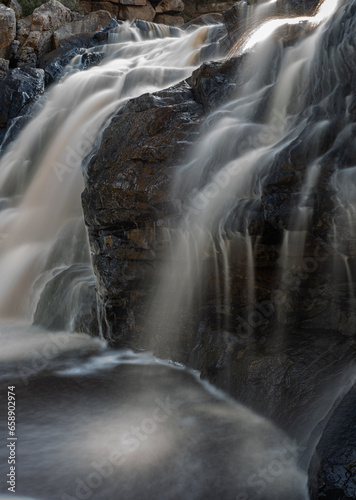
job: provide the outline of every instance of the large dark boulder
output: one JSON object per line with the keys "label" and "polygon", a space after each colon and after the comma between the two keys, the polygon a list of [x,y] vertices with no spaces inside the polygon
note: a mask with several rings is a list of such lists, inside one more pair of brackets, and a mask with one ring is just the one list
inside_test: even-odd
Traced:
{"label": "large dark boulder", "polygon": [[129,340],[136,332],[142,322],[144,301],[150,293],[155,262],[159,256],[159,231],[155,232],[155,224],[177,211],[171,201],[169,192],[176,165],[180,162],[197,136],[200,120],[204,113],[202,106],[195,101],[190,85],[184,82],[177,86],[152,95],[146,94],[126,104],[113,118],[104,135],[98,151],[88,167],[86,188],[82,197],[85,219],[88,226],[92,249],[94,270],[98,279],[99,291],[106,317],[106,335],[114,341],[125,337]]}
{"label": "large dark boulder", "polygon": [[28,114],[30,109],[37,100],[44,92],[44,70],[32,68],[22,69],[17,68],[10,71],[2,82],[0,82],[0,142],[4,138],[6,130],[11,124],[15,124],[15,129],[19,131],[20,125],[21,117],[25,117],[22,120],[27,121],[26,115]]}
{"label": "large dark boulder", "polygon": [[218,108],[218,106],[227,101],[236,91],[240,82],[239,79],[239,72],[240,68],[243,63],[244,57],[231,58],[222,63],[220,62],[208,62],[201,65],[198,69],[194,71],[190,79],[188,80],[192,88],[193,94],[196,100],[203,105],[204,111],[207,113]]}

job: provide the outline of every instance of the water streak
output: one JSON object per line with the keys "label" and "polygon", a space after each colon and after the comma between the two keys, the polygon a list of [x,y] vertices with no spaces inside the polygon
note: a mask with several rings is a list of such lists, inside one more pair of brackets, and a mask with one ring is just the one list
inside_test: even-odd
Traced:
{"label": "water streak", "polygon": [[[103,54],[104,58],[99,65],[82,72],[82,55],[75,56],[67,70],[67,76],[49,91],[36,118],[26,127],[14,145],[4,156],[0,165],[0,192],[3,208],[0,226],[1,239],[0,271],[2,278],[0,286],[0,315],[31,317],[37,305],[31,300],[33,283],[53,267],[52,275],[58,275],[57,269],[65,270],[69,266],[89,262],[89,252],[82,217],[80,194],[84,187],[83,174],[85,167],[83,163],[100,139],[100,133],[112,115],[129,99],[147,92],[153,92],[174,84],[189,76],[194,69],[188,62],[192,54],[209,42],[209,29],[204,28],[204,36],[200,36],[203,29],[188,33],[175,29],[169,30],[141,22],[141,28],[124,23],[111,32],[108,45],[93,48],[89,51]],[[74,239],[77,243],[69,249],[67,244]],[[88,277],[94,275],[88,266]],[[63,240],[64,226],[68,232]],[[70,231],[70,221],[74,222]],[[53,263],[53,253],[56,257]]]}

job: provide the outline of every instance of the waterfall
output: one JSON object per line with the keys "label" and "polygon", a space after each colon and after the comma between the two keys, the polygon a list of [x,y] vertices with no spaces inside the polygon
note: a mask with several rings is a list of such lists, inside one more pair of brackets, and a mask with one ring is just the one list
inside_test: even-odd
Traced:
{"label": "waterfall", "polygon": [[[255,318],[260,314],[256,310],[254,259],[259,236],[253,236],[253,227],[265,193],[265,186],[279,157],[299,139],[315,109],[315,103],[308,103],[309,90],[313,84],[314,70],[324,53],[323,44],[331,19],[342,3],[328,0],[320,2],[313,16],[292,17],[279,17],[265,21],[259,19],[261,12],[275,14],[275,1],[257,5],[255,22],[250,20],[250,28],[229,53],[230,57],[240,57],[237,91],[232,100],[216,111],[205,122],[205,132],[186,163],[177,173],[171,196],[181,206],[181,227],[174,229],[176,244],[159,285],[148,322],[152,337],[157,330],[164,332],[165,343],[179,344],[179,336],[208,294],[205,284],[222,278],[225,284],[219,292],[216,314],[217,322],[229,330],[227,320],[220,321],[222,303],[225,318],[234,314],[231,309],[236,302],[231,296],[229,281],[232,267],[241,265],[245,270],[245,309],[247,317],[247,331],[252,335],[256,323]],[[314,214],[310,202],[319,178],[321,157],[317,151],[314,160],[309,164],[304,177],[299,181],[301,185],[295,209],[289,215],[280,254],[281,277],[304,256],[307,232]],[[305,26],[295,37],[292,46],[283,47],[274,37],[275,30],[282,27],[288,35],[290,25]],[[327,119],[314,122],[312,129],[315,141],[322,141],[329,124]],[[283,309],[288,300],[289,288],[282,277],[278,286],[283,290]],[[282,314],[278,303],[271,302],[281,322]]]}
{"label": "waterfall", "polygon": [[[200,49],[209,45],[209,37],[216,27],[204,28],[190,33],[175,29],[170,29],[147,23],[139,22],[131,24],[125,23],[110,32],[108,44],[88,50],[85,54],[74,57],[60,83],[52,87],[40,104],[41,109],[2,158],[0,165],[0,190],[2,213],[0,225],[1,242],[0,271],[2,278],[0,286],[0,316],[33,318],[47,327],[70,329],[87,328],[78,318],[84,312],[86,301],[95,301],[95,280],[91,269],[88,242],[82,214],[80,194],[84,187],[85,166],[100,140],[100,134],[113,113],[129,99],[170,86],[189,76],[196,66],[190,64],[193,54],[198,65]],[[85,56],[91,53],[102,59],[100,64],[84,71]],[[58,311],[58,303],[62,304],[62,309]],[[95,311],[92,306],[88,313]]]}
{"label": "waterfall", "polygon": [[[80,196],[90,172],[89,166],[115,113],[132,99],[176,85],[190,76],[205,61],[234,62],[237,70],[234,95],[205,117],[199,139],[177,170],[170,192],[178,214],[173,223],[159,220],[168,248],[148,308],[150,313],[138,330],[144,334],[135,347],[150,348],[162,356],[180,350],[180,344],[204,332],[202,343],[220,335],[228,349],[217,353],[217,372],[230,352],[240,362],[260,330],[268,323],[276,351],[286,340],[285,327],[292,319],[295,293],[303,294],[303,283],[333,257],[330,275],[338,280],[334,287],[341,297],[346,284],[350,312],[355,305],[355,169],[353,151],[347,148],[355,132],[353,82],[342,83],[350,67],[347,58],[354,43],[351,16],[356,2],[321,0],[313,15],[287,17],[278,0],[238,3],[241,25],[234,35],[237,39],[227,56],[220,51],[219,25],[183,30],[143,22],[123,23],[110,32],[108,44],[89,49],[73,58],[59,83],[52,86],[37,105],[36,115],[5,153],[0,161],[0,315],[3,322],[25,322],[26,328],[7,327],[1,333],[8,346],[2,354],[7,373],[0,375],[6,394],[9,372],[19,388],[21,398],[23,449],[22,493],[63,500],[84,487],[100,500],[120,496],[133,500],[148,494],[156,498],[225,498],[233,500],[304,500],[308,497],[305,471],[300,470],[300,448],[267,420],[202,382],[197,374],[138,353],[108,350],[106,343],[71,334],[72,344],[61,330],[100,335],[102,309],[97,310],[96,291],[99,276],[94,276]],[[337,367],[326,396],[307,400],[304,406],[290,396],[289,426],[302,426],[306,439],[315,444],[314,423],[326,417],[340,391]],[[266,386],[260,381],[254,399],[274,406],[280,387],[266,387],[271,380],[266,376]],[[332,212],[332,227],[315,227],[315,209]],[[30,321],[57,332],[54,352],[52,338],[29,327]],[[259,271],[270,258],[274,272],[262,286]],[[324,320],[334,326],[338,318],[331,308]],[[355,316],[350,315],[345,334],[353,332]],[[33,443],[41,449],[39,462],[33,460]],[[87,69],[86,62],[89,55],[99,63]],[[343,109],[338,108],[340,94],[346,96]],[[171,408],[167,394],[172,396],[178,405]],[[324,205],[323,191],[327,191],[329,203]],[[105,169],[113,167],[108,154]],[[40,468],[43,480],[34,482]],[[307,463],[314,448],[305,453]],[[293,378],[291,372],[276,375]],[[30,368],[25,375],[17,368]],[[288,165],[282,173],[276,166]],[[31,361],[28,352],[38,353]],[[312,364],[319,361],[315,352]]]}

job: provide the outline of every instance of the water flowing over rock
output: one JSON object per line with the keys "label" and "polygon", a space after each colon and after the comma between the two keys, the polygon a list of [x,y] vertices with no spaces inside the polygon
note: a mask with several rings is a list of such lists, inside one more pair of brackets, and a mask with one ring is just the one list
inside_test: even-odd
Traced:
{"label": "water flowing over rock", "polygon": [[[355,351],[353,298],[344,256],[335,245],[333,219],[342,208],[335,205],[335,196],[342,197],[341,184],[347,180],[338,172],[351,166],[355,158],[348,146],[353,117],[346,112],[355,72],[346,70],[355,49],[352,39],[354,18],[351,4],[336,9],[333,24],[308,27],[304,18],[292,37],[288,25],[267,40],[243,53],[253,37],[246,37],[236,46],[236,36],[218,41],[235,55],[223,62],[206,62],[179,86],[131,101],[114,116],[88,169],[83,201],[103,315],[103,333],[113,345],[155,349],[156,353],[196,367],[209,379],[258,411],[268,415],[296,437],[313,431],[297,423],[316,413],[321,420],[330,407],[345,369],[352,369]],[[229,31],[237,14],[233,11],[225,15]],[[328,64],[333,66],[329,79],[320,77]],[[238,19],[248,12],[239,5]],[[297,395],[298,405],[291,403],[290,394]],[[319,400],[329,386],[329,396]],[[189,145],[194,132],[195,149]],[[330,54],[341,55],[337,63]],[[285,43],[280,42],[280,36],[288,37]],[[321,10],[316,15],[330,17]],[[352,259],[351,246],[347,258]]]}
{"label": "water flowing over rock", "polygon": [[99,281],[99,291],[108,315],[109,337],[114,337],[116,331],[130,335],[143,319],[143,309],[147,292],[151,287],[157,250],[153,248],[155,236],[154,223],[167,215],[167,207],[171,206],[168,191],[173,174],[172,167],[187,151],[197,135],[199,120],[203,113],[202,107],[194,101],[192,92],[186,83],[153,96],[142,96],[134,102],[129,102],[114,118],[106,130],[98,153],[88,168],[88,183],[83,195],[83,206],[93,245],[93,265]]}
{"label": "water flowing over rock", "polygon": [[[281,456],[282,435],[268,425],[263,447],[244,454],[250,464],[239,473],[240,499],[306,500],[305,476],[297,469],[296,456],[306,471],[311,455],[310,488],[315,498],[354,494],[349,477],[353,456],[338,449],[338,443],[352,444],[352,439],[342,431],[354,414],[352,391],[338,407],[341,392],[352,383],[355,370],[356,185],[355,180],[355,59],[356,1],[237,2],[227,11],[179,28],[155,24],[150,21],[178,22],[181,2],[125,0],[115,3],[118,15],[134,22],[115,22],[109,12],[94,12],[85,17],[75,16],[54,0],[18,24],[19,43],[24,44],[21,58],[11,57],[11,69],[5,62],[0,91],[4,146],[8,146],[0,167],[1,248],[0,263],[0,314],[24,318],[49,330],[79,331],[103,337],[111,347],[153,351],[158,356],[187,365],[255,411],[271,419],[301,445],[297,453],[288,445],[291,468],[277,462],[276,479],[251,484],[251,467],[271,467],[271,447]],[[197,12],[220,12],[221,2],[192,2]],[[35,116],[18,143],[11,143],[32,108]],[[224,497],[237,500],[233,482],[211,491],[227,492]],[[31,107],[44,91],[44,82],[54,84],[35,108]],[[197,498],[209,498],[210,488],[204,486]],[[62,365],[52,382],[69,373]],[[253,414],[248,411],[238,425],[244,427]],[[185,420],[184,429],[197,416],[193,410]],[[239,448],[248,446],[238,431]],[[221,406],[212,408],[222,419]],[[89,235],[89,249],[82,208]],[[44,69],[28,68],[36,63]]]}
{"label": "water flowing over rock", "polygon": [[[298,135],[291,140],[286,139],[286,145],[280,149],[272,160],[268,175],[264,175],[260,200],[255,201],[246,221],[241,215],[234,215],[252,206],[242,199],[240,208],[238,204],[230,208],[232,218],[224,225],[227,232],[246,232],[260,238],[258,259],[264,260],[263,254],[269,255],[269,265],[258,266],[255,272],[255,280],[265,284],[257,289],[257,302],[269,299],[278,284],[269,278],[270,283],[266,287],[266,272],[275,267],[284,250],[275,246],[283,240],[284,231],[299,230],[297,219],[291,217],[295,210],[299,210],[300,194],[304,182],[301,177],[303,155],[308,154],[308,158],[304,160],[304,168],[318,158],[322,158],[336,137],[338,132],[345,128],[349,119],[343,120],[341,107],[338,127],[335,127],[335,108],[329,114],[320,118],[325,126],[320,127],[313,117],[321,98],[332,100],[334,96],[327,84],[321,90],[313,80],[319,74],[316,69],[310,76],[310,87],[316,89],[314,98],[311,92],[308,104],[311,117],[297,124]],[[108,184],[102,179],[99,183],[95,172],[102,172],[100,158],[107,158],[106,147],[110,147],[110,158],[117,158],[106,165],[106,175],[115,175],[119,180],[123,174],[125,188],[135,184],[131,181],[126,182],[126,175],[120,170],[126,168],[127,162],[122,155],[125,147],[114,153],[114,139],[111,146],[104,140],[95,160],[89,170],[89,190],[84,195],[87,223],[97,231],[102,227],[106,229],[110,223],[108,218],[103,217],[105,213],[116,221],[110,225],[124,223],[128,226],[146,221],[151,224],[175,213],[174,203],[168,204],[169,194],[162,195],[161,183],[155,187],[159,188],[160,198],[153,203],[151,197],[153,192],[151,188],[145,188],[142,194],[132,193],[129,197],[133,204],[131,208],[119,205],[109,204],[114,195],[99,192]],[[211,63],[204,65],[196,71],[188,82],[193,97],[203,108],[205,113],[216,109],[229,99],[239,87],[247,86],[246,81],[249,77],[244,71],[245,56],[238,58],[233,58],[224,63]],[[314,280],[316,275],[308,273],[300,279],[296,299],[302,303],[296,309],[293,301],[294,312],[285,320],[292,324],[298,321],[298,311],[311,311],[303,315],[306,326],[311,320],[317,327],[317,322],[322,320],[322,311],[329,307],[335,290],[327,292],[321,278],[317,288]],[[318,206],[318,194],[314,208],[307,258],[319,252],[318,239],[327,247],[328,243],[325,238],[331,230],[333,213],[330,209],[330,205],[325,205],[325,184],[319,183],[324,195],[322,203]],[[125,138],[125,145],[136,132],[137,127],[135,117],[130,116],[126,126],[120,119],[115,129],[120,130],[119,137]],[[244,138],[237,148],[248,148],[261,141],[261,134],[273,134],[273,130],[260,131],[256,125],[256,139],[253,135]],[[281,54],[277,52],[275,56],[272,71],[268,71],[266,84],[272,83],[280,71],[281,63]],[[342,320],[341,308],[336,314],[338,325],[335,320],[330,327],[338,329],[346,333],[352,329],[351,323],[346,319]],[[330,41],[325,42],[330,48],[340,43],[333,35],[332,29],[323,36]],[[169,129],[169,141],[165,146],[172,149],[173,143],[180,143],[181,139],[174,136],[175,130]],[[264,107],[270,91],[266,90],[266,94],[254,113],[265,113]],[[325,183],[335,169],[330,172],[329,161],[325,157]],[[147,150],[152,151],[149,135],[143,135],[140,143],[147,143]],[[158,204],[165,209],[157,210],[154,218],[147,213],[147,206],[155,214],[154,206]],[[241,271],[238,265],[232,279],[242,280]],[[279,111],[277,107],[274,128],[280,127],[279,120],[283,122],[284,118],[277,116]],[[342,23],[342,16],[349,19],[347,9],[343,9],[339,15],[339,22]],[[156,103],[162,102],[159,94],[151,104],[154,115]],[[323,63],[323,51],[320,57],[316,55],[315,66]],[[187,203],[187,193],[177,194],[183,197],[180,201],[183,205]],[[341,299],[340,307],[349,309],[346,299]],[[109,129],[111,136],[114,137],[115,118]],[[298,151],[297,158],[294,149],[303,141],[303,149]],[[314,134],[318,134],[317,146],[313,148],[307,144],[316,142]],[[172,166],[181,159],[173,157],[170,161]],[[140,133],[149,134],[149,130],[144,125]],[[118,185],[114,176],[109,183],[114,186]],[[241,304],[241,295],[232,302]],[[139,120],[143,125],[147,119],[140,116]],[[167,191],[169,182],[164,182],[165,190]],[[331,262],[331,253],[325,258]],[[112,295],[108,288],[104,294]],[[241,318],[237,310],[235,317]],[[128,128],[130,123],[134,123],[132,128]],[[206,182],[203,175],[201,183]],[[236,288],[236,293],[240,287],[240,283]],[[160,179],[165,179],[163,172]],[[133,169],[133,180],[136,175]],[[169,128],[169,120],[165,127]],[[109,205],[101,205],[105,201]],[[176,100],[182,99],[176,95]]]}

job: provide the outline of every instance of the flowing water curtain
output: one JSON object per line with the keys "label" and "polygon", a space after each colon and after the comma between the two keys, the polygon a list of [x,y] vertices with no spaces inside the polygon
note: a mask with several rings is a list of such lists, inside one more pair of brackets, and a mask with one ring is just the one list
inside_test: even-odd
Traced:
{"label": "flowing water curtain", "polygon": [[[196,331],[206,317],[210,323],[210,328],[236,329],[236,325],[230,325],[231,318],[244,314],[244,333],[252,334],[256,326],[255,267],[255,249],[267,234],[262,232],[278,233],[277,243],[285,235],[281,248],[280,273],[274,288],[281,288],[277,301],[271,295],[269,311],[277,312],[280,322],[289,291],[283,282],[285,271],[290,265],[291,254],[297,259],[303,258],[306,236],[313,218],[312,195],[320,173],[318,144],[300,179],[300,192],[295,193],[294,203],[282,216],[283,222],[276,232],[272,222],[266,225],[264,221],[254,230],[266,192],[265,187],[276,175],[276,164],[306,130],[313,135],[316,142],[324,137],[327,123],[317,120],[312,122],[315,106],[310,102],[310,87],[313,83],[313,68],[323,52],[323,44],[329,21],[343,3],[326,0],[319,4],[313,16],[271,19],[260,22],[261,4],[255,7],[256,23],[249,9],[249,29],[230,53],[231,57],[238,55],[238,90],[232,100],[210,116],[206,122],[203,137],[192,153],[188,162],[178,171],[171,198],[180,200],[180,206],[184,207],[179,238],[174,230],[177,242],[166,270],[159,284],[148,324],[156,345],[158,331],[164,343],[180,344],[189,330]],[[275,34],[281,26],[288,36],[291,24],[304,27],[293,39],[293,43],[279,43]],[[264,15],[274,11],[275,2],[263,3]],[[231,289],[232,271],[240,285]],[[223,275],[224,286],[216,286]],[[216,313],[208,311],[211,304]],[[245,291],[238,290],[242,285]]]}
{"label": "flowing water curtain", "polygon": [[[0,229],[2,235],[0,265],[2,279],[0,288],[1,316],[32,317],[44,288],[49,305],[47,313],[42,306],[35,319],[49,325],[50,317],[58,307],[52,293],[53,288],[67,287],[67,297],[62,327],[73,327],[73,315],[81,300],[78,290],[78,268],[68,272],[76,277],[71,281],[68,277],[67,267],[81,265],[84,297],[88,298],[88,287],[94,288],[95,282],[91,268],[87,238],[83,220],[80,195],[84,187],[82,159],[88,160],[95,144],[100,143],[100,133],[105,127],[112,114],[129,99],[173,85],[190,75],[195,67],[188,64],[193,54],[209,43],[209,34],[204,27],[204,37],[195,32],[183,32],[177,29],[165,29],[141,22],[141,27],[124,23],[111,33],[109,45],[94,48],[87,52],[103,53],[104,58],[99,65],[84,71],[85,66],[83,56],[76,56],[66,70],[66,75],[60,82],[50,89],[40,111],[2,158],[0,172],[0,190],[3,206]],[[52,280],[56,280],[56,285],[46,287]],[[71,307],[72,300],[79,303]],[[32,287],[37,280],[35,292]]]}

